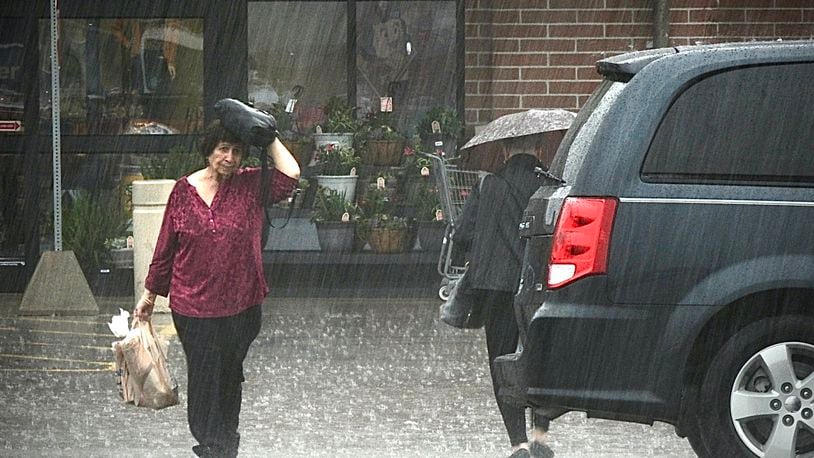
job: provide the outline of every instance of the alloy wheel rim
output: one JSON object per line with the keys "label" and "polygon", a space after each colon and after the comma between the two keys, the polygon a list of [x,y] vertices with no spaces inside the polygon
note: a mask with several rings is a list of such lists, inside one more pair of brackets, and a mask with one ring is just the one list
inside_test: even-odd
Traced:
{"label": "alloy wheel rim", "polygon": [[785,342],[772,345],[757,352],[743,365],[734,382],[730,392],[730,418],[741,442],[758,457],[793,457],[814,452],[814,383],[814,345],[800,342]]}

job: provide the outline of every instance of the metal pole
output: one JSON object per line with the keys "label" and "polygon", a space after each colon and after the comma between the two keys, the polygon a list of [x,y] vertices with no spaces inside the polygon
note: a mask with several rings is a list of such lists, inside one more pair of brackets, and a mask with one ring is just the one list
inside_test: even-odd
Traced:
{"label": "metal pole", "polygon": [[50,19],[51,29],[50,33],[51,43],[51,87],[52,129],[53,196],[54,238],[54,251],[62,251],[62,226],[61,189],[61,164],[60,101],[58,45],[58,0],[51,0],[51,15]]}
{"label": "metal pole", "polygon": [[653,25],[653,48],[660,48],[669,46],[669,10],[670,12],[669,0],[656,0],[654,4]]}

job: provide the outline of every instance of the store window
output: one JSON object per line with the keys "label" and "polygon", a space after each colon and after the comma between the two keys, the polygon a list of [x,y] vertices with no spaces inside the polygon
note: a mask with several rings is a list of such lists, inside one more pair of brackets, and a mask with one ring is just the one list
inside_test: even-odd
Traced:
{"label": "store window", "polygon": [[22,69],[23,65],[24,44],[22,39],[25,35],[23,27],[24,21],[20,18],[5,17],[0,19],[0,133],[7,134],[20,134],[23,129],[24,92],[23,85],[24,78]]}
{"label": "store window", "polygon": [[[195,133],[201,129],[203,122],[203,19],[158,19],[116,18],[112,19],[62,19],[59,24],[60,100],[62,132],[67,135],[176,134]],[[50,28],[47,20],[41,20],[39,29],[40,59],[40,117],[46,127],[50,121]]]}
{"label": "store window", "polygon": [[271,109],[274,105],[287,106],[296,114],[294,128],[306,132],[322,121],[322,104],[332,96],[347,97],[347,5],[343,2],[249,2],[248,7],[248,84],[249,100],[260,108]]}
{"label": "store window", "polygon": [[365,112],[378,112],[384,107],[392,112],[393,117],[403,131],[411,130],[423,114],[436,106],[455,107],[455,97],[458,80],[455,75],[456,65],[456,1],[417,2],[413,1],[357,1],[357,30],[356,57],[357,105]]}
{"label": "store window", "polygon": [[[355,82],[356,102],[360,115],[392,108],[392,118],[405,133],[411,130],[425,112],[436,106],[455,107],[458,79],[456,75],[456,1],[356,1],[356,14],[349,23],[347,2],[321,1],[312,2],[286,1],[250,2],[248,6],[249,99],[262,109],[289,107],[294,113],[295,126],[304,134],[312,132],[313,126],[325,120],[321,109],[332,96],[346,98],[348,93],[348,54],[352,48],[347,41],[348,26],[356,30],[355,53],[355,68],[351,69]],[[297,101],[292,107],[288,102],[292,99]]]}

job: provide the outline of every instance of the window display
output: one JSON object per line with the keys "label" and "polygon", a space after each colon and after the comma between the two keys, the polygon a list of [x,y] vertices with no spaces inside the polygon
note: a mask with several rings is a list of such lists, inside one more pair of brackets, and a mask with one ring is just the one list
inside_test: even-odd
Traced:
{"label": "window display", "polygon": [[458,80],[455,74],[456,64],[456,9],[454,1],[413,2],[409,1],[371,1],[357,3],[357,52],[356,56],[357,76],[357,104],[364,113],[391,111],[397,128],[405,132],[413,131],[422,114],[435,106],[444,105],[454,107]]}
{"label": "window display", "polygon": [[345,2],[248,2],[248,85],[249,99],[259,108],[270,109],[275,105],[287,108],[292,114],[293,125],[288,128],[292,131],[303,133],[313,132],[313,125],[323,122],[322,104],[332,96],[347,97],[347,8]]}
{"label": "window display", "polygon": [[[64,19],[60,21],[59,59],[62,132],[67,135],[106,134],[177,134],[198,132],[203,124],[203,19],[158,19],[118,18],[114,19]],[[40,20],[40,118],[47,122],[50,118],[50,77],[49,28],[46,20]]]}
{"label": "window display", "polygon": [[24,91],[23,87],[24,75],[22,69],[25,46],[22,39],[25,35],[23,29],[23,22],[21,18],[0,18],[0,133],[20,134],[23,130]]}

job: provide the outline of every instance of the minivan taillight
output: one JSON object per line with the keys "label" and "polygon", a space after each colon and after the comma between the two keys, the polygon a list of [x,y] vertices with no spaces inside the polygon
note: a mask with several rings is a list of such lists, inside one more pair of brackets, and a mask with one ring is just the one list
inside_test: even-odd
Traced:
{"label": "minivan taillight", "polygon": [[548,288],[555,289],[589,275],[606,273],[610,236],[617,205],[616,198],[590,197],[567,197],[564,202],[553,235],[553,243],[548,268]]}

